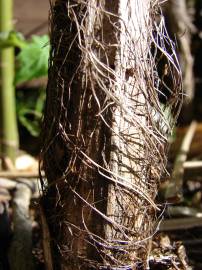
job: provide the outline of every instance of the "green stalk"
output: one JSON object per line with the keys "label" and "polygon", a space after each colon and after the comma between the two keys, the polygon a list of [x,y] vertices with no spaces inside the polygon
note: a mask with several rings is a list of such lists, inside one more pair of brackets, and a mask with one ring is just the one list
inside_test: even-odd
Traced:
{"label": "green stalk", "polygon": [[[15,93],[14,82],[14,48],[12,47],[0,49],[0,109],[1,107],[0,116],[0,125],[1,131],[0,142],[1,156],[8,157],[14,162],[16,155],[18,149],[19,143],[16,115]],[[0,0],[0,32],[5,33],[9,33],[13,28],[12,22],[13,14],[13,5],[12,0]]]}

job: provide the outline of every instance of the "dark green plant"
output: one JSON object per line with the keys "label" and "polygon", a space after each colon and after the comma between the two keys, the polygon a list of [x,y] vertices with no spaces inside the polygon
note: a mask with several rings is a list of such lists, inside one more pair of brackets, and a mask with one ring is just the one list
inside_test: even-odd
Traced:
{"label": "dark green plant", "polygon": [[[31,41],[27,42],[25,46],[22,47],[20,52],[16,58],[16,65],[15,84],[18,85],[30,81],[30,80],[42,77],[47,76],[48,72],[49,45],[49,38],[46,34],[42,36],[33,36]],[[29,99],[17,99],[17,113],[19,122],[27,129],[32,136],[39,136],[40,130],[40,124],[44,105],[45,99],[45,91],[43,88],[38,91],[37,95],[30,95]]]}
{"label": "dark green plant", "polygon": [[48,68],[49,48],[49,38],[46,34],[42,36],[33,36],[31,40],[32,41],[26,42],[25,46],[21,47],[20,53],[17,55],[16,60],[16,65],[15,84],[18,85],[18,84],[26,82],[36,78],[41,78],[39,77],[47,76],[48,72]]}
{"label": "dark green plant", "polygon": [[23,95],[23,93],[17,93],[17,111],[18,119],[21,125],[25,127],[32,136],[37,137],[39,136],[41,128],[40,125],[44,106],[45,98],[45,92],[43,88],[40,88],[40,89],[32,91],[32,95],[31,93],[27,96]]}
{"label": "dark green plant", "polygon": [[[49,39],[48,35],[38,36],[32,36],[31,40],[27,41],[24,38],[22,34],[14,31],[9,32],[0,34],[0,48],[16,47],[20,49],[20,51],[16,57],[16,64],[15,77],[14,82],[16,86],[41,77],[47,76],[48,72],[49,45]],[[20,123],[22,125],[27,129],[32,136],[38,136],[40,132],[40,122],[44,105],[45,97],[45,93],[44,89],[40,89],[38,96],[34,95],[30,95],[29,98],[26,98],[22,95],[17,95],[17,116]]]}
{"label": "dark green plant", "polygon": [[21,33],[13,31],[1,32],[0,35],[0,49],[10,48],[15,47],[19,47],[20,51],[16,57],[16,66],[15,81],[15,85],[26,82],[39,77],[47,76],[48,70],[49,46],[49,39],[48,35],[36,36],[37,35],[32,36],[31,40],[26,41]]}

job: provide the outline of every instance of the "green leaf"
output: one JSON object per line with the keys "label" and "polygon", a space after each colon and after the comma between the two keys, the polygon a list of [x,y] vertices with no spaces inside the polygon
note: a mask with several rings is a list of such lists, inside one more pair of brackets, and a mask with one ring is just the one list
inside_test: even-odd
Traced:
{"label": "green leaf", "polygon": [[26,46],[27,42],[24,39],[23,35],[21,33],[11,30],[13,31],[5,32],[0,32],[0,48],[17,47],[21,49]]}
{"label": "green leaf", "polygon": [[41,88],[39,92],[39,94],[37,98],[35,107],[35,111],[42,116],[45,103],[46,95],[45,89]]}
{"label": "green leaf", "polygon": [[[32,136],[37,137],[38,137],[40,133],[40,129],[39,120],[41,119],[42,115],[39,113],[30,109],[28,109],[24,108],[26,109],[21,109],[18,113],[18,117],[21,124],[29,131]],[[27,117],[29,116],[34,116],[35,118],[36,119],[32,121]]]}
{"label": "green leaf", "polygon": [[48,72],[49,47],[49,39],[48,35],[45,35],[41,36],[33,36],[31,41],[25,46],[22,49],[16,58],[17,62],[17,66],[15,80],[15,84],[17,84],[32,80],[32,79],[47,76]]}
{"label": "green leaf", "polygon": [[18,119],[22,126],[24,126],[32,136],[38,137],[40,133],[41,127],[41,122],[45,101],[45,99],[46,93],[44,88],[40,88],[36,93],[30,93],[26,98],[24,95],[20,95],[20,92],[17,93],[17,111]]}

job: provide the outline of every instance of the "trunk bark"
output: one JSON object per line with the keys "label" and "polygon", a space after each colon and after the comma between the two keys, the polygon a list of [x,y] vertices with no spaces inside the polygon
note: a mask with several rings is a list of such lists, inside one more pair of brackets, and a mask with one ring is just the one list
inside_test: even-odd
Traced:
{"label": "trunk bark", "polygon": [[[76,269],[130,269],[146,268],[149,254],[149,239],[154,229],[154,221],[157,208],[154,201],[157,191],[158,182],[164,162],[165,145],[167,141],[167,134],[162,135],[162,129],[170,129],[158,100],[158,91],[153,82],[157,79],[154,74],[157,69],[151,50],[152,43],[158,42],[153,35],[152,1],[148,0],[118,0],[100,0],[84,1],[56,0],[51,6],[51,52],[46,105],[44,120],[42,159],[41,168],[45,170],[47,180],[42,181],[44,195],[42,199],[42,211],[48,220],[43,220],[43,224],[48,224],[49,233],[45,227],[46,237],[50,234],[49,242],[52,249],[52,263],[49,251],[46,260],[55,269],[71,270]],[[158,123],[154,122],[158,112]],[[164,124],[163,128],[158,126],[162,121]]]}
{"label": "trunk bark", "polygon": [[[120,32],[116,54],[115,65],[116,81],[113,90],[116,98],[120,100],[120,105],[114,109],[112,126],[113,130],[112,139],[112,146],[110,165],[112,173],[111,174],[115,184],[110,184],[108,193],[107,214],[118,225],[112,224],[107,226],[106,231],[106,238],[110,241],[113,251],[111,255],[114,259],[120,261],[120,266],[123,261],[135,267],[138,261],[147,261],[148,243],[147,239],[153,230],[152,225],[153,218],[152,209],[156,208],[152,197],[150,200],[148,176],[151,168],[147,165],[148,159],[148,148],[145,144],[144,127],[148,126],[148,114],[147,107],[149,102],[146,97],[148,90],[148,86],[143,74],[137,74],[139,68],[142,64],[145,55],[149,54],[150,48],[148,45],[148,41],[150,33],[147,28],[149,23],[150,1],[132,1],[131,5],[128,5],[127,1],[120,0],[118,13],[119,17]],[[146,215],[143,210],[144,206],[150,214],[150,216]],[[124,250],[123,254],[120,255],[120,249]],[[127,227],[127,232],[124,234],[125,227]],[[152,192],[156,192],[156,186]]]}

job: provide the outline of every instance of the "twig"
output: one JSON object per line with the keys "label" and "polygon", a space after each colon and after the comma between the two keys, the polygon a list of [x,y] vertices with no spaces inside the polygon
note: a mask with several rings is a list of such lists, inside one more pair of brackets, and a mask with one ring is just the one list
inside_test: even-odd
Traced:
{"label": "twig", "polygon": [[51,250],[50,238],[50,234],[48,226],[44,212],[42,206],[40,206],[40,211],[42,227],[43,235],[43,247],[44,255],[45,265],[47,270],[53,270],[53,266]]}
{"label": "twig", "polygon": [[5,188],[3,189],[11,190],[15,188],[16,188],[17,182],[6,178],[0,178],[0,188]]}
{"label": "twig", "polygon": [[182,264],[184,268],[184,269],[188,270],[192,270],[192,267],[187,264],[187,256],[186,251],[184,245],[181,244],[178,249],[177,252],[177,253]]}
{"label": "twig", "polygon": [[38,198],[41,188],[40,180],[39,182],[36,178],[16,178],[14,179],[0,178],[0,188],[2,188],[8,190],[14,190],[19,184],[23,184],[27,186],[27,187],[31,189],[32,193],[32,198]]}
{"label": "twig", "polygon": [[177,197],[178,201],[182,199],[183,195],[182,194],[182,190],[184,171],[184,164],[187,158],[187,154],[188,154],[193,137],[196,129],[197,123],[196,121],[193,121],[188,129],[182,142],[180,150],[176,158],[170,182],[166,189],[165,194],[165,199],[168,200],[172,200],[172,199]]}
{"label": "twig", "polygon": [[39,175],[38,171],[32,171],[34,172],[26,171],[20,171],[15,170],[11,171],[0,171],[0,178],[7,178],[11,179],[22,178],[38,178],[39,180]]}
{"label": "twig", "polygon": [[9,252],[9,257],[10,269],[13,270],[19,269],[24,270],[33,270],[35,269],[33,261],[32,250],[32,226],[31,221],[29,217],[29,209],[30,201],[32,193],[31,189],[26,185],[22,183],[17,185],[17,189],[14,195],[13,204],[13,222],[14,226],[13,237],[10,245]]}
{"label": "twig", "polygon": [[185,218],[167,219],[162,221],[160,225],[160,231],[165,231],[182,230],[189,229],[197,227],[202,227],[202,220],[201,216],[200,218],[194,217],[190,217],[192,218]]}
{"label": "twig", "polygon": [[186,161],[184,164],[184,169],[201,169],[202,171],[202,161],[200,160],[196,160],[192,161]]}
{"label": "twig", "polygon": [[190,180],[195,180],[199,181],[198,180],[202,181],[202,162],[201,160],[199,161],[186,161],[184,164],[184,179],[185,181]]}
{"label": "twig", "polygon": [[181,216],[194,217],[202,217],[202,212],[197,209],[192,207],[182,206],[169,206],[166,212],[167,212],[169,216],[174,217],[180,216],[183,217]]}

